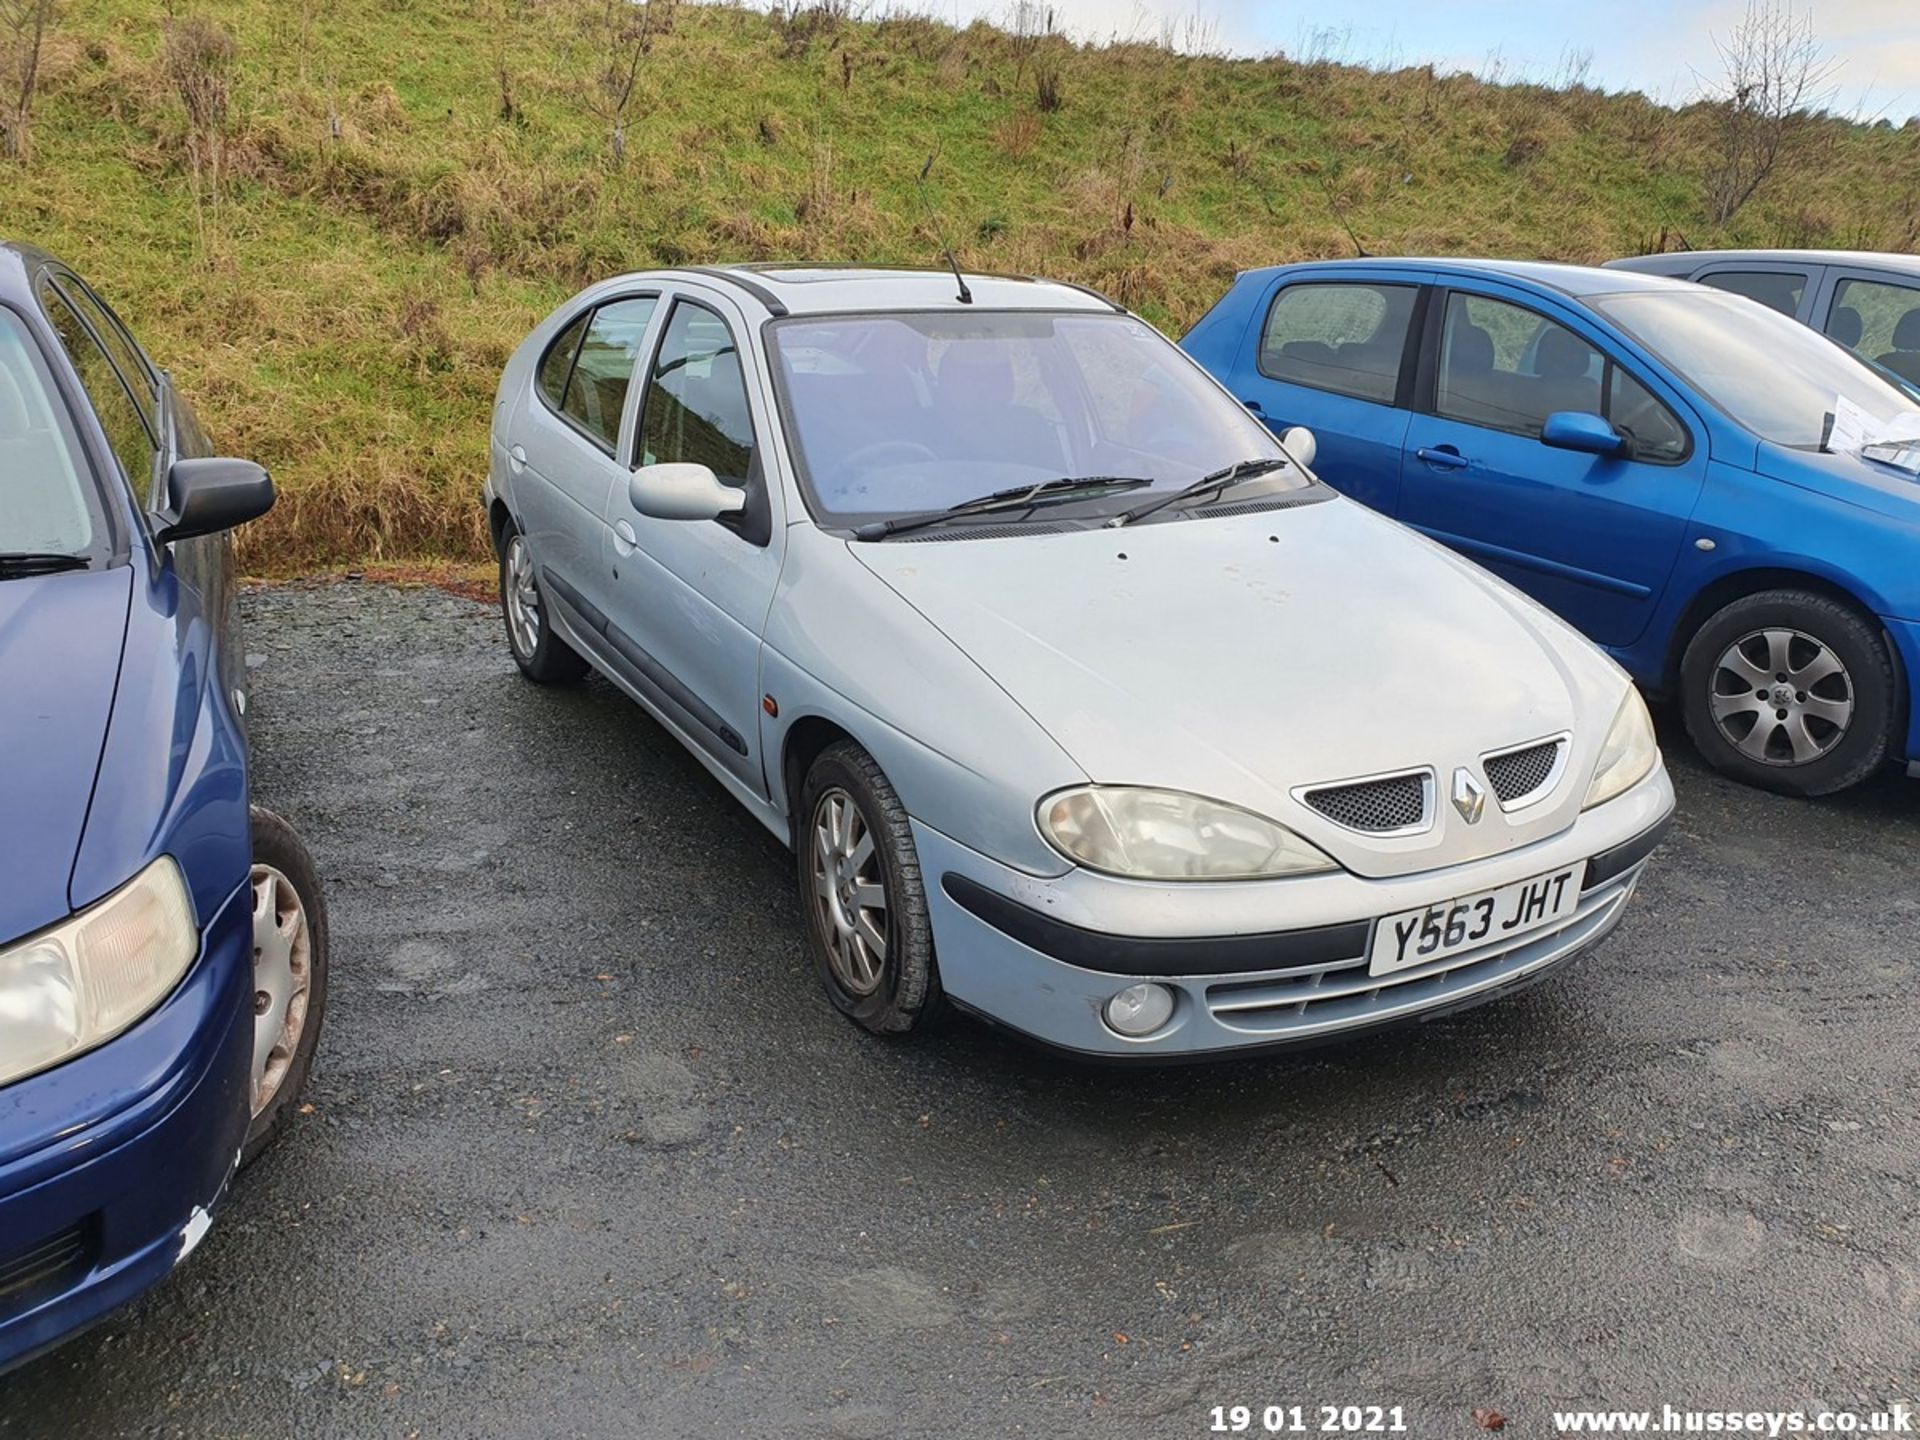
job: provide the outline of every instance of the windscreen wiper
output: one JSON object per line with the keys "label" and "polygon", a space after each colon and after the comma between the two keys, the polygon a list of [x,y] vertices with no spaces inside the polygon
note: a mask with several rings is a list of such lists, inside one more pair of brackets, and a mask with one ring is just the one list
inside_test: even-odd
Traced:
{"label": "windscreen wiper", "polygon": [[1119,528],[1149,516],[1163,509],[1196,499],[1212,491],[1222,491],[1239,482],[1291,465],[1292,461],[1283,457],[1270,457],[1239,461],[1204,476],[1181,489],[1119,513],[1105,523],[1108,527]]}
{"label": "windscreen wiper", "polygon": [[0,552],[0,579],[40,575],[87,568],[89,561],[86,556],[62,552]]}
{"label": "windscreen wiper", "polygon": [[891,535],[972,515],[1023,510],[1097,493],[1120,492],[1153,485],[1151,478],[1132,476],[1089,476],[1085,477],[1064,477],[1031,485],[1009,487],[937,510],[898,515],[862,524],[853,530],[854,538],[864,541],[878,540]]}

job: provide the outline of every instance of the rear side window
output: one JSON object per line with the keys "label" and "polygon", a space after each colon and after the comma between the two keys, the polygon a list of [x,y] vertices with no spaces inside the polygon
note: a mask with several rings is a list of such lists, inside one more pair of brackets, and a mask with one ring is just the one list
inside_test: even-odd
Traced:
{"label": "rear side window", "polygon": [[723,483],[744,488],[752,465],[755,443],[740,354],[726,323],[715,313],[691,302],[680,301],[670,315],[644,400],[638,463],[694,462],[708,466]]}
{"label": "rear side window", "polygon": [[158,445],[148,419],[116,364],[60,290],[43,278],[38,288],[40,301],[80,379],[81,385],[102,426],[125,480],[137,496],[146,494],[152,484]]}
{"label": "rear side window", "polygon": [[[563,376],[559,375],[561,360],[569,350],[568,338],[582,322],[568,328],[543,360],[538,382],[542,394],[581,431],[611,454],[615,447],[627,394],[657,298],[648,296],[613,301],[596,308],[586,319]],[[555,402],[550,382],[560,397]]]}
{"label": "rear side window", "polygon": [[1721,271],[1699,277],[1699,283],[1752,299],[1790,317],[1796,315],[1809,278],[1806,273],[1762,271]]}
{"label": "rear side window", "polygon": [[567,327],[550,347],[541,361],[537,378],[538,389],[547,402],[556,409],[562,407],[566,386],[591,312],[580,316]]}
{"label": "rear side window", "polygon": [[1270,307],[1261,336],[1258,363],[1260,371],[1270,378],[1385,404],[1395,399],[1417,292],[1414,286],[1341,283],[1290,285],[1281,290]]}

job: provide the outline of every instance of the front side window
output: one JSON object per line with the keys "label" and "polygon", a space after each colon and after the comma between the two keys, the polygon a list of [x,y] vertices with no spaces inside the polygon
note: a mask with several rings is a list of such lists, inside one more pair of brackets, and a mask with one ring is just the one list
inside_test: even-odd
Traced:
{"label": "front side window", "polygon": [[40,301],[80,379],[80,383],[102,426],[125,481],[137,496],[147,492],[152,482],[158,445],[148,419],[117,366],[61,290],[43,279],[39,287]]}
{"label": "front side window", "polygon": [[590,314],[575,346],[568,341],[581,323],[569,327],[544,357],[537,383],[542,394],[586,435],[611,455],[617,441],[628,391],[657,300],[653,296],[627,298],[602,305]]}
{"label": "front side window", "polygon": [[703,306],[681,300],[670,314],[643,402],[638,465],[687,461],[707,465],[723,483],[744,488],[751,470],[755,440],[739,351],[724,320]]}
{"label": "front side window", "polygon": [[1825,442],[1838,397],[1846,399],[1880,425],[1915,408],[1911,397],[1860,359],[1789,318],[1738,299],[1703,290],[1625,292],[1593,299],[1590,304],[1667,364],[1704,399],[1761,439],[1795,448],[1819,449]]}
{"label": "front side window", "polygon": [[1835,293],[1832,311],[1826,328],[1828,335],[1909,381],[1920,383],[1920,287],[1848,278],[1841,281]]}
{"label": "front side window", "polygon": [[1796,315],[1808,280],[1808,274],[1797,272],[1753,271],[1723,271],[1701,276],[1698,283],[1726,292],[1744,296],[1787,316]]}
{"label": "front side window", "polygon": [[107,531],[97,492],[80,457],[79,445],[41,355],[20,317],[0,307],[0,555],[37,554],[90,555],[103,549]]}
{"label": "front side window", "polygon": [[1569,329],[1526,308],[1489,297],[1456,292],[1448,295],[1437,377],[1435,408],[1437,414],[1464,422],[1538,438],[1549,415],[1563,411],[1601,414],[1606,362],[1604,354]]}
{"label": "front side window", "polygon": [[1689,433],[1674,412],[1606,354],[1564,326],[1522,306],[1482,296],[1454,292],[1448,299],[1438,367],[1435,412],[1446,417],[1538,439],[1550,415],[1564,411],[1602,415],[1630,440],[1627,458],[1652,463],[1678,463],[1690,452]]}
{"label": "front side window", "polygon": [[[1240,461],[1282,458],[1271,434],[1164,338],[1134,317],[1101,312],[939,312],[798,317],[777,321],[768,329],[786,426],[813,514],[824,523],[860,524],[876,518],[942,508],[1006,488],[1093,477],[1115,477],[1133,488],[1072,504],[1076,519],[1125,507]],[[1304,489],[1310,478],[1290,470],[1263,479],[1262,485]]]}
{"label": "front side window", "polygon": [[1281,290],[1270,307],[1260,341],[1259,370],[1270,378],[1388,404],[1395,399],[1417,292],[1414,286],[1340,283],[1290,285]]}

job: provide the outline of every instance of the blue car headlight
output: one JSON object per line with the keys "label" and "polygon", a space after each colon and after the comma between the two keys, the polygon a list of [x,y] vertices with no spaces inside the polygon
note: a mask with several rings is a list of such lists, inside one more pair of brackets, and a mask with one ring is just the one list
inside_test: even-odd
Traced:
{"label": "blue car headlight", "polygon": [[110,1040],[147,1014],[176,987],[198,953],[198,935],[191,903],[178,867],[170,857],[161,857],[120,889],[58,925],[0,949],[0,1086],[41,1071]]}

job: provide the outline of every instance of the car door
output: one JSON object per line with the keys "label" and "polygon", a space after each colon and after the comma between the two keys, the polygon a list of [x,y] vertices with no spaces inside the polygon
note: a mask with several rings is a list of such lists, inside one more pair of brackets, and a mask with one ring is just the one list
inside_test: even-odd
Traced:
{"label": "car door", "polygon": [[1342,270],[1336,280],[1323,271],[1283,272],[1256,304],[1256,316],[1228,378],[1229,388],[1278,435],[1296,424],[1308,427],[1317,438],[1316,472],[1330,484],[1375,509],[1392,515],[1398,508],[1414,333],[1428,274],[1391,269]]}
{"label": "car door", "polygon": [[1692,272],[1689,277],[1702,285],[1745,296],[1803,323],[1812,323],[1812,309],[1824,272],[1821,265],[1796,262],[1740,259],[1711,262]]}
{"label": "car door", "polygon": [[615,487],[623,485],[629,469],[619,457],[633,378],[640,365],[659,300],[657,292],[642,291],[608,297],[588,305],[564,325],[542,355],[510,425],[509,474],[516,517],[541,576],[543,592],[565,612],[571,629],[590,645],[596,627],[588,617],[605,611],[613,586],[600,565],[606,510]]}
{"label": "car door", "polygon": [[1829,284],[1823,293],[1819,327],[1825,334],[1901,379],[1911,390],[1920,386],[1920,277],[1909,279],[1893,272],[1832,267]]}
{"label": "car door", "polygon": [[744,511],[712,521],[665,520],[636,511],[626,484],[617,485],[607,499],[601,567],[611,578],[606,605],[606,638],[626,677],[714,759],[760,795],[768,792],[758,747],[760,642],[784,553],[784,521],[778,486],[769,482],[766,443],[774,414],[766,378],[749,342],[745,318],[728,297],[690,287],[667,293],[647,364],[634,388],[628,469],[667,462],[697,462],[747,493]]}
{"label": "car door", "polygon": [[[1407,436],[1400,518],[1494,570],[1576,624],[1602,645],[1626,646],[1640,636],[1668,582],[1705,475],[1706,447],[1692,442],[1703,431],[1683,399],[1650,370],[1623,361],[1596,326],[1566,309],[1552,317],[1514,293],[1477,285],[1436,290],[1428,309],[1415,408]],[[1612,456],[1549,447],[1540,439],[1547,416],[1565,410],[1603,415],[1628,438],[1627,448]]]}

